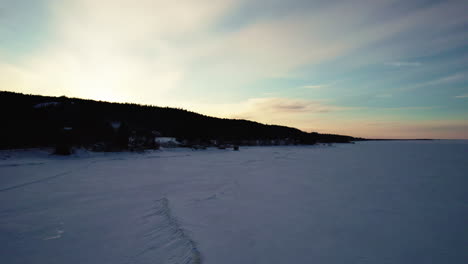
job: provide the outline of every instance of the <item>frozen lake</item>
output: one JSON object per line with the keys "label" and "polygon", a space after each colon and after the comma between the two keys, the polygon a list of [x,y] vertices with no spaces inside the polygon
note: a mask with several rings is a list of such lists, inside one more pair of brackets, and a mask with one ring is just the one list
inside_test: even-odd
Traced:
{"label": "frozen lake", "polygon": [[329,146],[241,147],[241,151],[217,150],[196,151],[177,149],[138,154],[134,153],[95,153],[81,152],[71,157],[56,157],[39,150],[17,151],[0,151],[0,263],[113,263],[205,263],[209,264],[268,263],[316,263],[320,264],[351,263],[425,263],[468,263],[468,141],[390,141],[386,142],[365,142]]}

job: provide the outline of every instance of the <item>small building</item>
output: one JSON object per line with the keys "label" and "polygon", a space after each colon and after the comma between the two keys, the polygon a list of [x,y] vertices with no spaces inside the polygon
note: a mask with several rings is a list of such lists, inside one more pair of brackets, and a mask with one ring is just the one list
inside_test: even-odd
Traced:
{"label": "small building", "polygon": [[143,130],[133,130],[130,134],[129,138],[128,139],[128,146],[129,150],[134,151],[142,151],[145,149],[159,149],[159,144],[156,143],[155,139],[155,135],[151,132]]}
{"label": "small building", "polygon": [[177,147],[181,145],[181,143],[177,141],[177,139],[173,137],[155,137],[155,142],[160,145],[158,146],[169,148],[173,147]]}
{"label": "small building", "polygon": [[57,142],[55,147],[54,154],[59,155],[70,155],[72,152],[72,133],[71,135],[73,128],[71,127],[63,127],[60,131],[57,137]]}

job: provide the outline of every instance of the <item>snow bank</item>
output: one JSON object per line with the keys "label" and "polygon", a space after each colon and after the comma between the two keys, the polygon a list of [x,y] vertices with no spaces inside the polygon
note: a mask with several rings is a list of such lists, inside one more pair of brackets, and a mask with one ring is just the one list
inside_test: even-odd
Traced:
{"label": "snow bank", "polygon": [[43,102],[45,103],[40,103],[33,106],[33,108],[38,109],[40,108],[53,107],[57,106],[61,104],[60,102]]}

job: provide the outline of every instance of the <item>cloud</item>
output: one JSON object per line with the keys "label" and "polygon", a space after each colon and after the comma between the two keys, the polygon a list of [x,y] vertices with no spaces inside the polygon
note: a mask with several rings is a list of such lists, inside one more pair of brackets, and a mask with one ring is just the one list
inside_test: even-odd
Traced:
{"label": "cloud", "polygon": [[300,87],[303,87],[301,88],[310,89],[318,89],[327,87],[330,85],[305,85]]}
{"label": "cloud", "polygon": [[[366,1],[354,1],[353,3],[343,2],[335,2],[318,9],[308,9],[301,12],[286,13],[273,19],[259,19],[219,39],[219,51],[213,50],[218,58],[224,58],[228,53],[230,61],[237,65],[244,65],[248,70],[252,70],[268,76],[282,76],[302,65],[317,64],[334,59],[392,35],[394,31],[380,26],[365,25],[364,21],[377,9],[382,6],[382,3],[370,4]],[[350,15],[349,10],[354,10]]]}
{"label": "cloud", "polygon": [[468,94],[465,94],[461,95],[455,96],[455,98],[468,98]]}
{"label": "cloud", "polygon": [[334,112],[350,110],[352,108],[337,106],[327,102],[301,99],[274,97],[267,98],[252,98],[237,104],[236,106],[231,105],[232,109],[237,109],[226,116],[227,117],[232,118],[247,119],[270,124],[278,124],[298,127],[302,127],[305,120],[307,120],[316,115],[320,115]]}
{"label": "cloud", "polygon": [[[409,9],[408,13],[395,13],[394,17],[381,20],[379,15],[391,6],[395,0],[371,2],[366,0],[325,2],[312,5],[302,1],[294,1],[287,6],[299,7],[292,10],[286,9],[281,3],[259,0],[252,11],[253,16],[234,29],[224,29],[221,25],[224,18],[232,16],[242,16],[243,7],[249,7],[250,1],[221,0],[217,1],[202,0],[198,1],[184,0],[171,2],[160,0],[143,0],[139,1],[123,0],[72,0],[66,1],[48,0],[51,39],[35,53],[23,60],[17,61],[14,66],[23,73],[16,77],[17,81],[8,85],[27,92],[40,90],[44,93],[51,94],[57,90],[76,96],[96,98],[96,89],[103,89],[100,93],[104,95],[112,91],[117,98],[146,103],[160,104],[173,90],[192,89],[203,87],[224,87],[227,81],[233,86],[245,86],[259,79],[296,75],[295,70],[305,65],[315,65],[349,55],[402,33],[432,27],[442,31],[466,22],[463,15],[458,15],[460,3],[456,1],[418,9]],[[453,15],[446,24],[439,15],[443,11]],[[403,60],[391,63],[400,66],[410,66],[416,63]],[[424,35],[418,42],[430,42],[435,38]],[[368,56],[361,56],[368,64],[373,59]],[[311,85],[305,87],[313,89],[323,86]],[[273,12],[276,16],[260,15]],[[406,43],[405,38],[397,43]],[[379,54],[387,54],[380,49]]]}
{"label": "cloud", "polygon": [[399,90],[413,90],[426,87],[432,86],[447,85],[464,81],[468,79],[468,72],[459,72],[452,74],[442,77],[430,80],[431,81],[424,81],[420,83],[418,83],[414,85],[399,88]]}
{"label": "cloud", "polygon": [[310,113],[322,113],[340,110],[342,110],[346,108],[330,105],[320,101],[307,100],[303,99],[295,99],[274,97],[272,98],[255,98],[247,100],[246,105],[247,111],[255,112],[270,113],[280,113],[278,114],[287,113],[305,112]]}
{"label": "cloud", "polygon": [[[441,33],[464,24],[466,20],[459,10],[463,3],[451,1],[427,7],[409,9],[404,12],[394,12],[395,15],[383,20],[379,17],[386,9],[394,4],[393,0],[373,1],[358,1],[331,1],[313,8],[305,8],[291,12],[286,9],[282,11],[274,10],[276,17],[261,16],[246,22],[234,30],[219,34],[211,39],[212,45],[204,46],[205,58],[216,58],[216,67],[201,67],[201,71],[208,71],[207,75],[223,75],[230,80],[239,82],[265,78],[297,76],[295,71],[306,65],[317,65],[355,55],[350,67],[358,67],[362,64],[369,64],[394,59],[396,53],[400,59],[393,63],[402,66],[416,66],[418,62],[405,61],[405,56],[417,56],[420,52],[420,43],[424,43],[426,49],[440,49],[440,47],[449,47],[460,43],[459,35],[452,38],[453,34],[444,34],[445,46],[435,42],[441,37],[419,33],[432,31],[427,28],[437,28]],[[443,12],[454,15],[446,24]],[[267,7],[254,11],[261,13],[263,9],[269,10],[271,2],[265,1]],[[417,40],[408,36],[422,36]]]}
{"label": "cloud", "polygon": [[374,97],[381,98],[389,98],[393,97],[393,95],[388,93],[384,93],[386,94],[379,94]]}
{"label": "cloud", "polygon": [[64,35],[75,35],[75,32],[69,29],[76,30],[80,33],[90,32],[115,37],[119,40],[130,41],[148,40],[154,38],[178,38],[201,31],[210,26],[232,7],[235,1],[231,0],[222,0],[214,2],[206,0],[194,2],[190,0],[182,0],[173,2],[160,0],[141,0],[137,1],[125,0],[72,0],[68,1],[52,0],[50,4],[55,15],[54,19]]}
{"label": "cloud", "polygon": [[[465,120],[433,120],[429,121],[410,121],[382,122],[374,125],[375,129],[380,129],[382,134],[392,138],[420,138],[443,139],[468,139],[468,122]],[[388,129],[388,131],[384,133],[383,129]]]}
{"label": "cloud", "polygon": [[422,65],[422,63],[418,62],[412,62],[402,61],[398,61],[396,62],[390,62],[385,64],[387,65],[397,67],[417,67]]}
{"label": "cloud", "polygon": [[227,118],[246,119],[263,123],[284,125],[304,128],[304,122],[315,116],[334,113],[343,112],[357,108],[338,106],[326,101],[308,100],[304,99],[277,97],[260,97],[258,98],[251,98],[233,103],[211,102],[185,102],[181,101],[175,102],[170,106],[179,107],[189,107],[189,109],[207,115],[213,115],[215,112],[217,117]]}
{"label": "cloud", "polygon": [[468,76],[468,72],[460,72],[455,74],[454,74],[444,77],[431,81],[427,84],[431,85],[434,85],[443,84],[467,80]]}
{"label": "cloud", "polygon": [[319,132],[345,134],[366,138],[409,139],[423,138],[432,139],[468,139],[468,120],[432,120],[428,121],[414,120],[400,120],[400,117],[382,117],[382,121],[371,121],[364,118],[355,117],[338,120],[334,120],[319,118],[312,118],[308,120],[309,127],[302,127],[307,131],[317,131]]}
{"label": "cloud", "polygon": [[29,56],[19,58],[13,63],[0,65],[0,75],[8,74],[9,78],[3,77],[2,86],[9,90],[48,95],[65,95],[114,101],[126,101],[155,104],[164,104],[165,95],[180,86],[190,68],[190,63],[201,54],[185,43],[189,40],[195,43],[206,34],[207,30],[227,11],[234,1],[224,0],[213,2],[204,0],[195,2],[185,0],[173,2],[153,0],[132,1],[128,0],[73,0],[67,1],[49,0],[51,36],[47,43]]}

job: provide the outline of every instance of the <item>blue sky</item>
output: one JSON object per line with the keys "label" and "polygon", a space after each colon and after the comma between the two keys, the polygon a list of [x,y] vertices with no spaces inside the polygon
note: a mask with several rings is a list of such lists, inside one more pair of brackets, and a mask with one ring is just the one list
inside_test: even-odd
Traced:
{"label": "blue sky", "polygon": [[218,117],[245,118],[261,122],[293,126],[304,130],[377,138],[468,138],[468,29],[467,1],[397,1],[393,0],[325,1],[283,1],[201,0],[197,1],[121,0],[0,0],[0,90],[58,96],[62,95],[103,100],[180,107]]}

